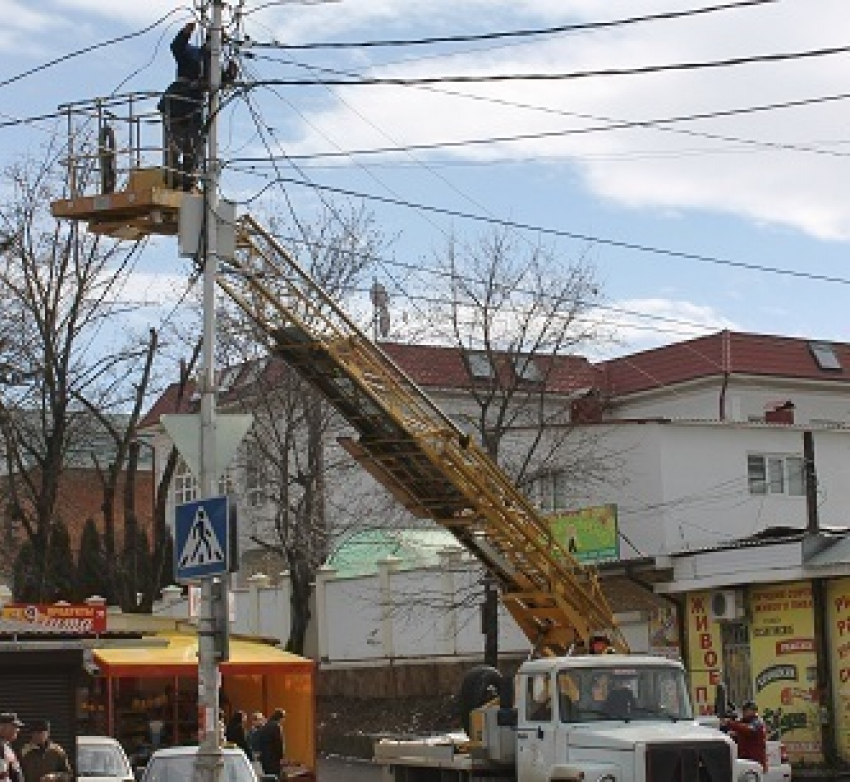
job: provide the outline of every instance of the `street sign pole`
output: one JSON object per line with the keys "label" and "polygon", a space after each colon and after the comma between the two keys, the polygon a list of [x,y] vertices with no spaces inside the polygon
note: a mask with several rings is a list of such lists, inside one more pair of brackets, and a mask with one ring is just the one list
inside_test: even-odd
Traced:
{"label": "street sign pole", "polygon": [[[217,120],[221,79],[222,0],[210,0],[212,8],[211,24],[207,36],[209,44],[209,101],[207,137],[206,175],[204,180],[205,232],[202,257],[203,267],[203,337],[201,379],[201,425],[200,486],[202,499],[216,496],[215,445],[216,388],[215,367],[215,299],[218,262],[217,206],[220,174],[217,145]],[[215,621],[213,609],[213,578],[207,577],[201,580],[202,588],[198,632],[198,690],[200,743],[196,771],[197,782],[217,782],[222,768],[218,717],[219,707],[219,671],[215,650]],[[226,573],[221,580],[226,581]]]}

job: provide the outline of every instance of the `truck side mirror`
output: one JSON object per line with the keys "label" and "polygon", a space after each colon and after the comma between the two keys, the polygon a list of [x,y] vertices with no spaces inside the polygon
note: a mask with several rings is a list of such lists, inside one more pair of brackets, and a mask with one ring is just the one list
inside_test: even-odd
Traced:
{"label": "truck side mirror", "polygon": [[516,727],[518,720],[518,713],[516,708],[503,708],[498,709],[496,717],[497,721],[497,726],[502,727]]}

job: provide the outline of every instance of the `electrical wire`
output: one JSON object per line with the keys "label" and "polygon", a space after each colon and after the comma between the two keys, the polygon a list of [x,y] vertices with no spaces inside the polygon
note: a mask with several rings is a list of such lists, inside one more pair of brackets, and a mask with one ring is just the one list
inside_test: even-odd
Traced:
{"label": "electrical wire", "polygon": [[521,38],[605,29],[657,21],[677,19],[755,6],[774,4],[778,0],[741,0],[736,2],[708,6],[692,9],[629,17],[613,20],[571,24],[542,28],[535,28],[507,31],[499,31],[479,34],[448,36],[436,36],[414,39],[396,39],[355,42],[318,42],[302,44],[282,44],[278,42],[258,42],[250,41],[250,45],[255,47],[296,50],[333,49],[418,46],[449,43],[485,41],[503,39]]}
{"label": "electrical wire", "polygon": [[[465,147],[570,136],[631,129],[652,129],[728,143],[842,157],[850,154],[801,144],[768,141],[668,126],[680,123],[722,118],[838,102],[850,99],[850,93],[839,93],[728,109],[724,109],[646,120],[625,120],[526,104],[507,100],[418,85],[409,86],[455,97],[538,111],[605,123],[604,125],[497,137],[428,143],[398,147],[383,147],[345,152],[314,153],[312,157],[339,157],[351,155],[385,154],[394,152]],[[247,52],[245,56],[254,59],[289,64],[301,68],[359,78],[362,74],[310,65],[293,60],[259,56]],[[293,155],[293,159],[307,159],[311,156]]]}
{"label": "electrical wire", "polygon": [[[715,69],[754,64],[793,61],[831,56],[850,53],[850,46],[840,46],[792,52],[733,57],[714,60],[683,62],[622,68],[608,68],[556,73],[543,73],[539,72],[500,74],[427,76],[423,77],[369,77],[361,79],[322,79],[322,86],[401,86],[452,83],[472,83],[479,84],[521,81],[565,81],[596,77],[636,76],[659,73]],[[243,85],[249,89],[259,86],[316,86],[314,81],[300,79],[271,79]]]}
{"label": "electrical wire", "polygon": [[135,32],[126,34],[71,52],[15,75],[0,81],[0,87],[4,87],[50,68],[54,66],[75,58],[109,46],[141,36],[154,29],[176,13],[187,10],[185,7],[178,7],[170,11],[148,26]]}
{"label": "electrical wire", "polygon": [[494,218],[439,206],[391,198],[287,177],[283,178],[277,177],[271,181],[256,194],[240,202],[247,205],[255,201],[273,185],[282,183],[317,188],[324,191],[355,198],[441,214],[462,219],[542,234],[613,247],[620,249],[707,264],[717,265],[814,281],[846,285],[850,285],[850,278],[801,271],[797,270],[739,261],[708,255],[643,244],[596,235],[582,233],[500,218]]}

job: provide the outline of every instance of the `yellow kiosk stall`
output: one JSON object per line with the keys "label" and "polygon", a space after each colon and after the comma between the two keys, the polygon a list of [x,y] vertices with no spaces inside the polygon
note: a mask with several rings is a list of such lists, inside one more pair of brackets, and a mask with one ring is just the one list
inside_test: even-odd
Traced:
{"label": "yellow kiosk stall", "polygon": [[[198,679],[197,638],[194,634],[164,633],[155,636],[165,643],[161,646],[93,649],[93,661],[99,670],[92,681],[84,711],[89,717],[89,730],[117,737],[129,755],[145,746],[151,748],[198,743]],[[285,723],[286,759],[296,777],[300,767],[314,775],[316,766],[315,716],[315,662],[260,641],[230,638],[230,660],[220,665],[221,685],[220,701],[225,721],[236,711],[260,711],[267,716],[277,707],[288,712]]]}

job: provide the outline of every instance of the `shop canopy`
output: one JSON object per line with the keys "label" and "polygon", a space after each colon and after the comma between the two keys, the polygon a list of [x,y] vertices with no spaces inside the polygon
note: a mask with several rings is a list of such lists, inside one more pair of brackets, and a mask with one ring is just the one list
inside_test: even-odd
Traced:
{"label": "shop canopy", "polygon": [[[159,634],[158,638],[167,640],[167,644],[160,647],[122,647],[94,649],[93,656],[103,675],[109,677],[197,676],[198,661],[197,654],[197,636],[186,634]],[[219,666],[222,674],[244,675],[278,673],[284,671],[294,673],[308,673],[313,671],[315,664],[312,660],[284,651],[267,643],[231,638],[229,660]]]}

